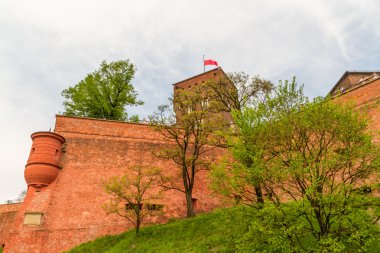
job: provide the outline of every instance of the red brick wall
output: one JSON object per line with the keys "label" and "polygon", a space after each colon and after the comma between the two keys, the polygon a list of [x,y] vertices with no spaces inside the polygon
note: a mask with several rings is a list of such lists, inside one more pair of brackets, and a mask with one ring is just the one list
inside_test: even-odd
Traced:
{"label": "red brick wall", "polygon": [[335,97],[334,98],[335,101],[345,103],[354,103],[355,107],[364,115],[368,117],[369,123],[369,129],[373,135],[375,143],[380,143],[380,78],[374,81],[362,86],[353,89],[348,92]]}
{"label": "red brick wall", "polygon": [[23,203],[16,203],[12,204],[8,204],[0,205],[0,249],[5,243],[6,239],[15,220],[16,215],[22,204]]}
{"label": "red brick wall", "polygon": [[[362,115],[368,119],[368,128],[369,132],[373,135],[373,142],[380,145],[380,78],[362,86],[357,87],[347,92],[333,98],[335,101],[343,103],[353,103],[355,107]],[[367,184],[378,183],[379,178],[374,175],[364,182],[362,183]],[[380,190],[373,192],[373,196],[380,196]]]}
{"label": "red brick wall", "polygon": [[[179,169],[170,161],[157,159],[152,153],[153,151],[171,145],[148,125],[127,123],[113,121],[57,116],[55,132],[65,137],[66,141],[62,161],[62,167],[56,180],[47,187],[43,188],[38,192],[33,187],[29,187],[24,207],[17,219],[16,226],[6,247],[4,252],[60,252],[86,241],[93,239],[102,235],[119,233],[131,227],[131,224],[121,217],[113,214],[107,215],[101,206],[109,200],[102,188],[102,180],[106,179],[113,175],[120,175],[134,165],[153,166],[161,168],[165,174],[177,175]],[[165,205],[163,216],[152,217],[146,222],[165,222],[171,217],[185,217],[186,209],[184,194],[177,191],[166,191],[164,197],[159,202]],[[197,199],[198,212],[207,212],[220,205],[219,201],[213,196],[207,187],[207,173],[203,170],[197,176],[193,197]],[[26,211],[37,211],[44,212],[42,226],[29,226],[23,225],[23,216]],[[219,156],[216,150],[211,156]]]}

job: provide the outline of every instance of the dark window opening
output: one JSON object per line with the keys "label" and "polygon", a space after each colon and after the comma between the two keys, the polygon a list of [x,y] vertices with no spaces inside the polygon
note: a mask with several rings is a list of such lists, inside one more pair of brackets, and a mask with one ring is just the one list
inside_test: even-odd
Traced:
{"label": "dark window opening", "polygon": [[128,210],[135,210],[135,207],[137,210],[137,205],[140,211],[142,208],[142,204],[128,204],[130,203],[126,204],[125,209]]}
{"label": "dark window opening", "polygon": [[164,206],[165,205],[157,204],[146,204],[147,209],[151,211],[162,211]]}

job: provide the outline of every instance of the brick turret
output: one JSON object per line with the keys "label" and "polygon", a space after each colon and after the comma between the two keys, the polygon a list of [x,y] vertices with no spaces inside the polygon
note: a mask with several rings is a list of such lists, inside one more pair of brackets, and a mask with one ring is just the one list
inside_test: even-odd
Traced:
{"label": "brick turret", "polygon": [[61,147],[65,142],[65,138],[55,133],[51,132],[36,132],[31,135],[33,142],[31,150],[24,173],[24,177],[29,187],[32,185],[37,187],[46,186],[55,180],[58,175],[60,166],[61,152],[62,154]]}

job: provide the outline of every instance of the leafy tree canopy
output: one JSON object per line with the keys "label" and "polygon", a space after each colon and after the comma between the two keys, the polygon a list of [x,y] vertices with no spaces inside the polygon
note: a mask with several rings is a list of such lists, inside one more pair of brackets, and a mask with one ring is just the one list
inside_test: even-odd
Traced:
{"label": "leafy tree canopy", "polygon": [[[327,253],[338,247],[362,247],[369,242],[371,234],[379,228],[373,225],[379,220],[378,215],[366,210],[380,204],[377,198],[369,196],[375,185],[367,185],[376,180],[380,169],[379,148],[372,141],[372,136],[368,133],[367,122],[351,105],[340,104],[336,101],[319,97],[310,101],[303,94],[302,87],[298,89],[294,78],[293,81],[282,83],[256,107],[248,107],[240,111],[233,111],[236,127],[229,139],[229,148],[234,158],[234,162],[226,161],[215,168],[213,173],[215,188],[222,193],[254,207],[259,207],[263,216],[259,223],[251,226],[266,231],[283,226],[283,238],[291,242],[292,247],[302,246],[308,235],[315,243],[316,247],[328,248]],[[272,219],[265,219],[272,215]],[[276,223],[271,222],[276,219]]]}
{"label": "leafy tree canopy", "polygon": [[65,107],[65,111],[64,114],[70,116],[78,116],[109,119],[116,120],[127,120],[127,113],[125,110],[125,106],[130,105],[140,105],[144,103],[137,99],[137,93],[131,83],[135,73],[135,66],[128,60],[121,60],[108,63],[105,61],[102,62],[99,69],[89,74],[77,84],[62,91],[62,96],[66,99],[63,103]]}

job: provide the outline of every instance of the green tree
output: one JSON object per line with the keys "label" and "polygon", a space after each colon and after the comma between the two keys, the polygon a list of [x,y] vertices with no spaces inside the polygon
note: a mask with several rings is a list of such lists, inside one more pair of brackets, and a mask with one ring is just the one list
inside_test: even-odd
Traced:
{"label": "green tree", "polygon": [[275,123],[271,125],[271,134],[275,138],[268,150],[272,155],[268,165],[272,171],[280,171],[279,177],[274,177],[270,185],[273,193],[278,186],[279,194],[283,194],[303,204],[299,206],[299,214],[307,220],[313,235],[319,240],[331,234],[344,235],[355,232],[359,226],[353,219],[354,210],[365,205],[361,201],[357,201],[356,190],[371,176],[375,176],[379,169],[379,150],[372,142],[371,135],[367,132],[367,123],[348,105],[336,104],[326,99],[318,98],[313,101],[305,104],[300,110],[291,110],[289,114],[279,116]]}
{"label": "green tree", "polygon": [[[294,81],[279,85],[271,96],[267,96],[264,102],[253,108],[246,108],[236,117],[237,133],[231,139],[233,144],[231,150],[235,161],[221,166],[214,172],[217,186],[226,186],[223,193],[244,198],[246,202],[258,201],[253,190],[259,184],[263,187],[266,198],[275,204],[275,208],[264,208],[263,213],[269,210],[282,210],[275,215],[279,218],[278,229],[283,225],[284,231],[293,228],[303,231],[299,236],[312,235],[319,246],[342,247],[347,244],[360,249],[368,239],[372,229],[370,213],[365,210],[377,199],[366,199],[356,194],[369,177],[377,177],[379,169],[379,148],[372,143],[370,133],[368,133],[366,121],[349,105],[338,104],[328,99],[320,98],[308,101]],[[293,241],[292,245],[300,245],[299,238],[290,235],[285,237]],[[264,227],[268,229],[269,222]]]}
{"label": "green tree", "polygon": [[179,176],[182,180],[182,184],[176,184],[177,178],[162,177],[162,186],[167,190],[177,190],[184,193],[186,198],[187,212],[187,217],[195,216],[192,194],[197,173],[201,170],[209,169],[211,159],[206,153],[217,147],[214,146],[219,139],[214,133],[226,125],[221,114],[213,113],[213,111],[206,101],[208,95],[204,93],[205,85],[199,85],[190,90],[180,89],[171,100],[171,105],[164,105],[159,107],[157,112],[150,118],[153,127],[160,132],[164,139],[174,144],[166,148],[160,150],[155,153],[159,158],[173,161],[178,167]]}
{"label": "green tree", "polygon": [[103,209],[108,213],[113,213],[118,215],[124,217],[133,224],[136,230],[136,235],[139,237],[140,227],[146,216],[156,214],[164,206],[154,203],[161,198],[161,194],[157,187],[157,182],[159,178],[159,170],[150,168],[144,168],[140,166],[136,166],[129,170],[128,172],[121,176],[114,176],[103,182],[103,187],[106,193],[112,196],[108,203],[103,206]]}
{"label": "green tree", "polygon": [[64,115],[74,116],[78,116],[109,119],[116,120],[126,120],[128,116],[125,110],[125,106],[138,105],[144,104],[143,102],[137,99],[137,93],[131,83],[135,73],[135,66],[128,60],[122,60],[108,63],[105,61],[102,62],[99,69],[89,74],[77,84],[62,91],[62,95],[66,100],[63,102],[65,109]]}
{"label": "green tree", "polygon": [[251,87],[242,90],[250,90],[250,96],[246,95],[243,103],[239,103],[231,109],[234,125],[233,131],[224,131],[224,137],[233,159],[228,159],[214,167],[212,174],[214,178],[213,183],[214,188],[227,196],[234,197],[237,202],[242,202],[249,205],[256,206],[261,206],[264,202],[263,187],[266,186],[265,182],[268,175],[266,168],[266,164],[271,156],[266,150],[271,141],[268,131],[270,127],[271,120],[275,115],[281,111],[288,110],[287,108],[299,108],[306,100],[302,93],[302,90],[296,90],[296,83],[294,78],[291,83],[286,82],[284,88],[278,88],[274,90],[272,85],[269,81],[261,80],[257,77],[252,80],[251,85],[246,85],[248,76],[240,74],[235,76],[242,87]]}
{"label": "green tree", "polygon": [[253,77],[251,77],[247,74],[243,72],[231,72],[233,73],[228,73],[226,78],[218,79],[211,79],[206,82],[207,93],[213,103],[218,103],[214,105],[214,109],[223,112],[231,112],[234,110],[240,111],[244,108],[254,106],[260,101],[265,98],[265,96],[271,92],[274,86],[272,82],[257,75]]}

